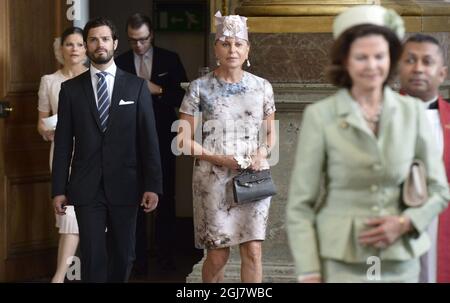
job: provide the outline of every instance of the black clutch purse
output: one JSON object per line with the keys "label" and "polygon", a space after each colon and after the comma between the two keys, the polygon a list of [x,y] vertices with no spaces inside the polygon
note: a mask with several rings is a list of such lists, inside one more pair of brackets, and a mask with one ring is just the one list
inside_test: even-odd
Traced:
{"label": "black clutch purse", "polygon": [[276,194],[276,188],[273,182],[269,168],[265,170],[257,171],[253,171],[245,170],[235,177],[233,179],[233,190],[234,198],[235,202],[239,204],[257,201],[274,195]]}

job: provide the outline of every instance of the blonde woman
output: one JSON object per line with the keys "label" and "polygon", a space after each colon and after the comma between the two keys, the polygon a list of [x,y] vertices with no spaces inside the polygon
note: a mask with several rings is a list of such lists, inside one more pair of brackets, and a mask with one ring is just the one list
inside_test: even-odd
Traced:
{"label": "blonde woman", "polygon": [[[65,30],[60,39],[55,39],[54,49],[56,59],[62,64],[62,68],[49,75],[44,75],[41,79],[40,88],[38,94],[39,98],[38,109],[39,112],[37,126],[38,131],[45,141],[52,141],[50,153],[50,169],[52,164],[53,150],[54,129],[48,127],[43,120],[57,113],[58,105],[58,97],[61,83],[78,75],[88,70],[84,65],[86,61],[86,53],[83,41],[83,34],[82,29],[76,27],[72,27]],[[58,227],[60,235],[58,248],[57,269],[55,274],[52,279],[52,283],[63,283],[70,262],[70,258],[74,256],[79,242],[78,227],[73,206],[67,205],[65,211],[65,215],[60,215],[56,214],[56,227]]]}
{"label": "blonde woman", "polygon": [[[241,282],[262,282],[262,242],[265,238],[265,234],[271,197],[255,202],[241,205],[234,203],[231,186],[233,177],[238,174],[238,169],[248,167],[255,170],[269,167],[266,159],[275,141],[275,132],[272,127],[275,114],[275,107],[272,86],[268,81],[243,70],[242,66],[248,59],[250,48],[245,17],[237,16],[223,16],[216,14],[217,33],[214,49],[218,67],[212,72],[191,82],[180,109],[180,119],[188,122],[191,131],[197,128],[195,116],[201,112],[203,133],[202,144],[194,140],[194,135],[186,131],[182,133],[184,145],[188,152],[195,157],[193,184],[195,244],[198,249],[207,249],[207,254],[202,270],[203,282],[222,282],[224,277],[224,268],[228,260],[231,246],[239,245],[241,260]],[[230,124],[234,125],[233,129],[226,128]],[[258,140],[259,135],[263,140]]]}

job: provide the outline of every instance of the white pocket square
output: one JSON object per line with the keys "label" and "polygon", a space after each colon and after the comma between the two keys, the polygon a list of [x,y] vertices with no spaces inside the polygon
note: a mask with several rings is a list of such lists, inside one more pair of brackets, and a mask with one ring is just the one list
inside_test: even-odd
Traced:
{"label": "white pocket square", "polygon": [[163,72],[165,73],[158,74],[158,77],[160,77],[164,76],[168,74],[168,72]]}
{"label": "white pocket square", "polygon": [[119,105],[128,105],[136,103],[133,101],[128,101],[120,100]]}

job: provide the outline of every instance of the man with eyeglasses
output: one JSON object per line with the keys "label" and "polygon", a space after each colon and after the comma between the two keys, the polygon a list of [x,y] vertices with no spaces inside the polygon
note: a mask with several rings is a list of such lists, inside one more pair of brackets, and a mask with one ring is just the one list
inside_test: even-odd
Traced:
{"label": "man with eyeglasses", "polygon": [[[171,150],[171,143],[175,134],[171,130],[172,123],[177,119],[176,110],[181,104],[185,91],[180,87],[180,82],[188,82],[185,71],[178,54],[152,45],[154,34],[150,17],[137,13],[128,18],[126,28],[129,44],[131,49],[117,57],[115,61],[119,68],[145,79],[153,98],[153,103],[159,140],[160,152],[163,174],[163,189],[164,195],[160,197],[160,201],[155,220],[155,238],[157,259],[157,265],[164,270],[175,270],[173,254],[175,240],[175,156]],[[138,215],[136,235],[136,260],[134,269],[136,274],[147,274],[148,268],[146,217],[143,211],[139,211]]]}

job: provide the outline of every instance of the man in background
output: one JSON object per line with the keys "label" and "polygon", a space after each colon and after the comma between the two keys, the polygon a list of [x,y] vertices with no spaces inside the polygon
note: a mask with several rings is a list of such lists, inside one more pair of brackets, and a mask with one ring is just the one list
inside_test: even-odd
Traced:
{"label": "man in background", "polygon": [[[172,123],[177,120],[176,109],[180,106],[185,92],[180,86],[180,82],[188,82],[185,71],[178,54],[152,45],[154,34],[150,18],[140,13],[136,13],[128,18],[126,26],[127,35],[131,50],[127,51],[116,58],[117,66],[126,71],[145,79],[152,96],[157,128],[163,174],[163,189],[164,195],[160,197],[160,201],[155,220],[155,236],[157,264],[162,270],[171,270],[175,269],[173,254],[176,241],[175,232],[176,215],[175,208],[175,156],[171,150],[171,143],[175,134],[171,130]],[[148,239],[146,231],[146,217],[143,211],[139,211],[137,228],[135,272],[139,274],[146,274],[148,267],[148,257],[147,253]]]}
{"label": "man in background", "polygon": [[[402,93],[419,98],[427,109],[427,115],[432,127],[433,135],[436,139],[439,152],[435,157],[443,157],[446,169],[447,178],[450,178],[450,103],[439,94],[439,87],[447,77],[447,67],[444,60],[444,52],[438,41],[434,37],[421,34],[417,34],[410,37],[405,43],[400,62],[400,76]],[[443,212],[430,225],[428,229],[431,240],[431,247],[427,254],[421,257],[421,265],[420,282],[450,282],[450,207]]]}

